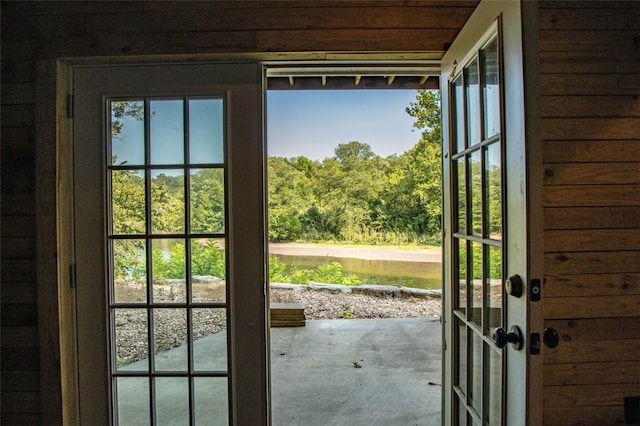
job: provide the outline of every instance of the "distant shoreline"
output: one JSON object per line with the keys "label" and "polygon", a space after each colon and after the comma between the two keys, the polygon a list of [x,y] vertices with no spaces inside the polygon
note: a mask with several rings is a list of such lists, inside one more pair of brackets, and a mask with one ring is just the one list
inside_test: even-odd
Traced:
{"label": "distant shoreline", "polygon": [[354,258],[368,260],[382,260],[416,262],[423,262],[438,263],[442,262],[442,252],[440,248],[428,249],[421,249],[405,250],[397,247],[373,246],[354,246],[332,245],[301,243],[269,243],[269,253],[275,255],[298,256],[307,256],[343,258]]}

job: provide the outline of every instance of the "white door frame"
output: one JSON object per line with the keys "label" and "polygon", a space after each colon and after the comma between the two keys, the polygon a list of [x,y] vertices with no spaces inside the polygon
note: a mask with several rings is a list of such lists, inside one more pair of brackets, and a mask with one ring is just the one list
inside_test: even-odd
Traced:
{"label": "white door frame", "polygon": [[[235,294],[230,290],[229,305],[236,303],[236,313],[242,309],[243,315],[229,317],[229,332],[250,336],[246,339],[230,339],[231,364],[252,367],[230,371],[231,387],[230,401],[246,409],[232,408],[231,424],[270,424],[268,361],[269,352],[268,333],[260,331],[267,327],[266,305],[248,305],[234,302],[234,297],[253,291],[255,300],[268,294],[263,286],[242,289]],[[247,283],[254,274],[266,276],[265,263],[266,248],[254,243],[249,250],[234,250],[232,241],[241,233],[240,239],[251,239],[251,235],[263,235],[264,223],[250,220],[254,212],[263,210],[264,192],[255,190],[235,192],[233,185],[238,182],[262,182],[264,178],[265,149],[256,150],[251,141],[261,140],[264,145],[264,135],[250,134],[249,128],[245,128],[246,135],[239,135],[243,145],[229,150],[230,159],[229,172],[229,207],[235,214],[229,214],[230,242],[227,252],[236,253],[236,257],[230,257],[230,280]],[[99,300],[87,296],[76,288],[64,300],[75,314],[60,325],[63,330],[76,329],[74,339],[67,339],[63,347],[63,356],[72,368],[62,372],[74,385],[65,390],[65,418],[76,419],[81,423],[88,419],[103,418],[103,413],[109,411],[109,384],[82,379],[80,372],[87,369],[109,370],[108,352],[99,347],[88,348],[78,342],[91,336],[105,342],[109,340],[107,330],[101,327],[87,327],[80,312],[82,306],[101,305],[106,293]],[[169,69],[165,77],[169,82],[173,74],[173,69],[230,63],[221,56],[220,61],[184,63],[162,62],[126,63],[110,64],[100,60],[96,63],[84,61],[77,64],[59,64],[64,73],[63,97],[72,94],[65,105],[75,110],[69,131],[63,144],[75,161],[104,162],[96,157],[96,151],[90,154],[74,147],[73,139],[88,136],[73,133],[74,122],[81,119],[104,133],[104,117],[86,116],[78,106],[95,100],[113,85],[121,83],[121,88],[113,96],[132,94],[145,95],[145,89],[138,89],[135,83],[127,83],[127,69],[140,68],[152,68],[163,74],[162,67]],[[73,260],[79,253],[105,253],[102,241],[81,241],[75,236],[69,251],[76,276],[74,280],[81,287],[88,279],[88,273]],[[88,207],[81,212],[93,218],[91,227],[104,228],[104,214],[96,201],[100,198],[76,189],[67,195],[80,204]],[[417,67],[431,75],[438,75],[433,59],[413,59],[406,61],[406,55],[397,61],[402,68]],[[266,93],[265,77],[267,68],[281,62],[249,61],[262,69],[255,79],[262,81],[261,96]],[[73,186],[72,161],[61,164],[66,179],[59,184]],[[84,99],[72,93],[77,78],[86,87],[93,86]],[[103,177],[87,179],[82,175],[83,186],[105,188]],[[254,406],[250,410],[246,389],[253,389],[253,397],[265,401],[260,407]],[[262,119],[264,111],[264,98],[258,97],[263,102],[250,105],[256,116]],[[233,164],[256,164],[252,171],[234,169]],[[302,68],[309,65],[309,61],[287,61],[287,66],[298,65]],[[247,109],[232,109],[230,114],[236,117],[249,113]],[[174,89],[167,91],[156,85],[155,92],[170,97]],[[107,323],[107,313],[99,308],[94,314]],[[70,235],[76,234],[73,220],[79,220],[76,215],[67,229]],[[349,58],[331,62],[330,66],[349,64]],[[101,69],[124,70],[113,75],[100,73]],[[257,357],[253,349],[258,341],[264,349]],[[60,293],[69,293],[65,283],[59,281]],[[65,209],[64,215],[73,217],[74,211]],[[380,60],[376,58],[367,63],[374,67]],[[359,73],[368,67],[358,62]],[[234,216],[242,218],[238,224],[234,224]],[[61,270],[69,269],[69,264],[60,265]],[[255,374],[261,366],[266,366],[260,374]],[[105,266],[92,265],[99,270]],[[381,61],[388,68],[389,61]],[[249,193],[254,195],[249,204]]]}

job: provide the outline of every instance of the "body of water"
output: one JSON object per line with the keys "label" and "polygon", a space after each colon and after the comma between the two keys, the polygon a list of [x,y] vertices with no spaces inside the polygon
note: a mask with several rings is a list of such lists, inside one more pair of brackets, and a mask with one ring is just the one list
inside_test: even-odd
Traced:
{"label": "body of water", "polygon": [[442,264],[438,262],[417,262],[382,260],[366,260],[362,259],[322,256],[304,256],[272,255],[286,264],[289,270],[298,269],[314,269],[329,262],[340,262],[344,274],[355,274],[366,284],[403,286],[427,289],[442,289],[441,270]]}

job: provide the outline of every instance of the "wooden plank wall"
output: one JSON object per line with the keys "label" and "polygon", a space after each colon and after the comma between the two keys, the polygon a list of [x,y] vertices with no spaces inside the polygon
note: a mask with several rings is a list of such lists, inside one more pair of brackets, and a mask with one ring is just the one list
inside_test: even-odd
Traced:
{"label": "wooden plank wall", "polygon": [[11,50],[3,27],[2,38],[1,145],[1,263],[0,267],[1,295],[1,350],[0,354],[1,368],[1,420],[3,424],[39,424],[41,401],[36,266],[35,167],[35,58],[17,58],[13,60],[5,60],[5,49]]}
{"label": "wooden plank wall", "polygon": [[[118,2],[75,1],[71,2],[1,2],[2,153],[1,316],[1,413],[3,425],[61,424],[59,354],[57,321],[56,277],[67,273],[55,270],[56,243],[55,198],[51,191],[56,186],[54,129],[61,126],[53,107],[55,99],[36,99],[36,74],[41,77],[37,84],[51,85],[55,68],[38,61],[67,57],[150,55],[193,55],[235,52],[429,51],[440,57],[474,9],[478,1],[292,1],[142,2],[138,1]],[[36,146],[36,123],[48,132]],[[43,93],[56,93],[50,88]]]}
{"label": "wooden plank wall", "polygon": [[640,22],[640,2],[562,2],[541,2],[539,10],[541,104],[544,174],[543,187],[545,272],[544,303],[545,326],[556,328],[562,340],[556,349],[544,349],[544,423],[551,425],[606,425],[624,423],[624,397],[640,396]]}

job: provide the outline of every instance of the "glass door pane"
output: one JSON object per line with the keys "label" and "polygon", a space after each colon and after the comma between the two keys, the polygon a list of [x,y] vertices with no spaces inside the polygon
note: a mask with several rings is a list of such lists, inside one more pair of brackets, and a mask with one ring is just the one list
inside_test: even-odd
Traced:
{"label": "glass door pane", "polygon": [[453,172],[451,199],[455,201],[455,216],[451,221],[457,226],[453,236],[454,293],[455,297],[454,372],[457,406],[454,410],[458,425],[469,424],[502,425],[502,392],[503,358],[491,339],[494,328],[502,326],[503,276],[502,224],[503,220],[501,151],[502,153],[500,92],[497,59],[497,43],[495,37],[479,49],[450,84],[451,98],[450,112],[456,123],[451,126],[450,149],[453,154],[450,161],[450,168]]}
{"label": "glass door pane", "polygon": [[185,96],[168,99],[150,97],[130,99],[112,99],[108,101],[110,155],[105,166],[109,187],[107,236],[109,243],[110,323],[114,419],[120,424],[228,424],[227,285],[226,236],[225,229],[226,172],[224,118],[225,100],[219,96],[191,98]]}

